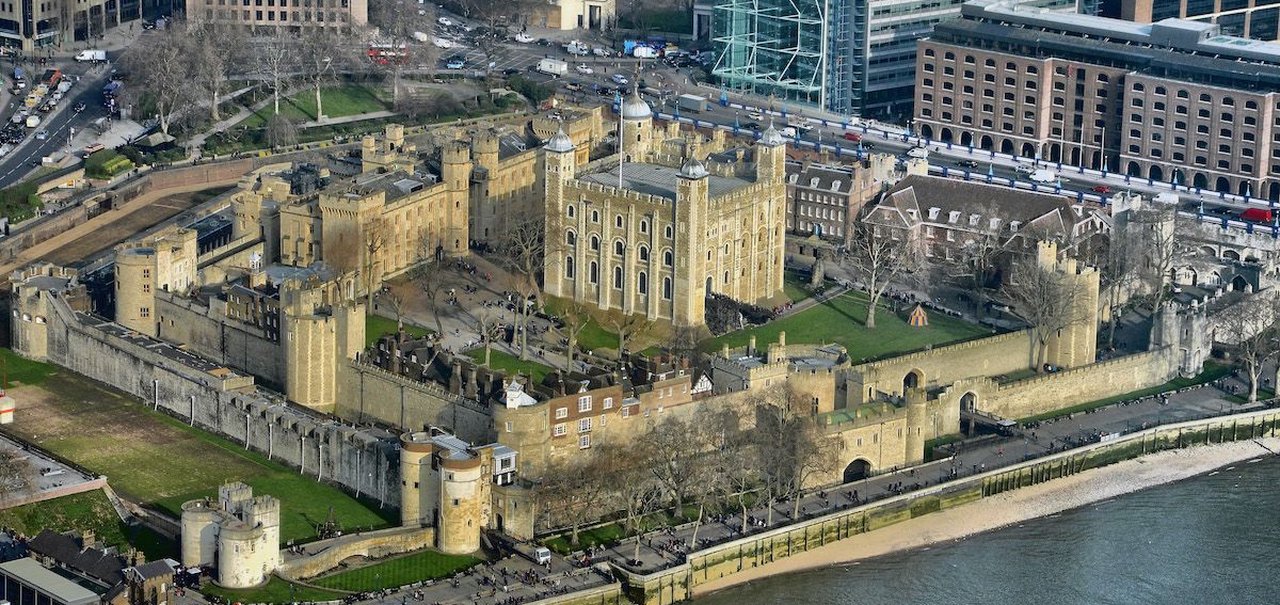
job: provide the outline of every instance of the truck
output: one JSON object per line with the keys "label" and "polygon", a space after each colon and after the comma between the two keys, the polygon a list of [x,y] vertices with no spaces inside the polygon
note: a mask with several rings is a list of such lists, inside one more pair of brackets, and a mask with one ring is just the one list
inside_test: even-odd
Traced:
{"label": "truck", "polygon": [[46,71],[41,78],[41,82],[47,85],[51,88],[56,87],[62,78],[62,72],[58,69],[51,69]]}
{"label": "truck", "polygon": [[112,80],[103,87],[102,92],[104,98],[111,99],[118,95],[123,85],[122,81]]}
{"label": "truck", "polygon": [[23,68],[19,67],[15,67],[13,71],[13,76],[15,87],[19,89],[25,88],[26,84],[26,74]]}
{"label": "truck", "polygon": [[1028,178],[1035,183],[1044,185],[1058,183],[1058,177],[1057,173],[1051,170],[1037,169],[1030,174]]}
{"label": "truck", "polygon": [[564,46],[565,50],[570,54],[576,56],[585,56],[590,54],[590,47],[576,40],[574,40]]}
{"label": "truck", "polygon": [[93,62],[98,63],[107,61],[107,55],[105,50],[95,50],[91,49],[78,52],[74,57],[77,62]]}
{"label": "truck", "polygon": [[703,96],[692,94],[680,94],[677,99],[677,106],[680,110],[696,112],[705,111],[707,107],[707,101]]}
{"label": "truck", "polygon": [[562,60],[546,58],[539,61],[536,67],[536,71],[557,77],[563,76],[567,74],[569,69],[569,64]]}

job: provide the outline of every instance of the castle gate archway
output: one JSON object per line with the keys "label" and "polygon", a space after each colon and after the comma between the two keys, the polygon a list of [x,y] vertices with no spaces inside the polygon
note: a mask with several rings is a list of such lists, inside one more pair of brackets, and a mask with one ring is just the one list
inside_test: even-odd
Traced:
{"label": "castle gate archway", "polygon": [[842,478],[844,483],[861,480],[870,476],[872,466],[870,462],[862,457],[851,462],[845,467]]}

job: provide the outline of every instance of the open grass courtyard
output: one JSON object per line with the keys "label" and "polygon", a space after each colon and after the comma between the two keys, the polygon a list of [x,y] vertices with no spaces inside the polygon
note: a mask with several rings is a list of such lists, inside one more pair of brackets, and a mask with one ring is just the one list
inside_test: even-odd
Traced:
{"label": "open grass courtyard", "polygon": [[786,331],[788,344],[814,343],[819,344],[835,343],[844,346],[854,362],[875,359],[987,335],[992,332],[987,328],[938,313],[929,313],[929,326],[911,327],[904,317],[911,309],[906,309],[901,316],[894,314],[887,304],[881,304],[876,316],[876,329],[865,328],[867,296],[860,292],[848,292],[835,298],[761,326],[729,333],[708,341],[707,350],[718,350],[723,343],[733,347],[745,346],[750,336],[755,334],[759,348],[776,341],[780,332]]}
{"label": "open grass courtyard", "polygon": [[[345,84],[339,86],[321,89],[321,98],[324,114],[329,117],[334,118],[388,110],[391,106],[380,97],[375,89],[353,84]],[[282,98],[280,105],[280,114],[295,122],[306,122],[318,120],[314,90],[304,90],[290,97]],[[274,102],[246,117],[239,125],[251,128],[263,127],[274,112]]]}
{"label": "open grass courtyard", "polygon": [[150,560],[164,557],[177,558],[179,554],[176,543],[141,525],[129,526],[122,522],[102,489],[85,492],[0,510],[0,525],[29,536],[34,536],[46,529],[57,532],[93,530],[97,541],[101,544],[118,547],[123,553],[125,546],[132,545],[145,553]]}
{"label": "open grass courtyard", "polygon": [[[20,403],[15,422],[7,428],[19,436],[105,477],[122,496],[176,517],[183,502],[200,497],[215,497],[219,486],[227,481],[242,481],[252,486],[256,493],[273,495],[281,501],[281,541],[314,539],[316,525],[326,521],[331,507],[339,524],[348,530],[390,526],[399,519],[388,509],[379,511],[376,504],[366,505],[337,488],[320,482],[231,442],[163,414],[154,412],[127,396],[70,372],[58,370],[56,378],[45,380],[43,385],[21,386],[11,392]],[[27,368],[29,375],[38,375],[39,368]]]}
{"label": "open grass courtyard", "polygon": [[248,589],[229,589],[220,587],[210,582],[200,589],[202,593],[223,598],[228,603],[290,603],[331,601],[341,599],[342,593],[289,582],[273,575],[265,585]]}
{"label": "open grass courtyard", "polygon": [[370,591],[398,587],[424,580],[446,578],[480,563],[481,559],[465,555],[450,555],[431,550],[424,550],[411,554],[397,557],[342,571],[308,581],[313,585],[332,589],[355,592]]}
{"label": "open grass courtyard", "polygon": [[[393,319],[370,313],[366,315],[366,323],[365,344],[366,348],[373,345],[380,337],[390,334],[395,334],[398,330],[398,323]],[[430,334],[431,330],[404,322],[404,328],[411,338],[420,338]]]}
{"label": "open grass courtyard", "polygon": [[[545,376],[555,370],[546,365],[532,361],[522,360],[517,356],[495,348],[490,350],[490,367],[495,370],[502,371],[508,374],[521,374],[530,377],[532,384],[541,384]],[[483,347],[466,352],[467,356],[479,363],[483,361],[485,354]]]}

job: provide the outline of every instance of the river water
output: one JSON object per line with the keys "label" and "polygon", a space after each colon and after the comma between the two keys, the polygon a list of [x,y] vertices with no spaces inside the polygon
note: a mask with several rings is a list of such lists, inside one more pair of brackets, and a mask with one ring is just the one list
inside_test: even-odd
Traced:
{"label": "river water", "polygon": [[962,605],[969,604],[1002,605],[1265,604],[1280,601],[1280,460],[1275,457],[1129,495],[958,541],[841,566],[770,578],[696,599],[696,605]]}

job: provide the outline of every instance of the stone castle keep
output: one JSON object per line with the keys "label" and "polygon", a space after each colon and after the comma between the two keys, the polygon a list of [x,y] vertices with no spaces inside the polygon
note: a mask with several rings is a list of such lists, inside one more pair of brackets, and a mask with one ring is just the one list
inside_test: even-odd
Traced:
{"label": "stone castle keep", "polygon": [[280,501],[268,495],[254,496],[250,487],[242,483],[230,483],[220,487],[217,502],[205,499],[188,501],[182,505],[181,527],[182,564],[187,567],[214,565],[217,569],[217,583],[226,588],[246,588],[264,584],[280,564]]}
{"label": "stone castle keep", "polygon": [[[622,112],[623,154],[590,160],[595,139],[579,141],[557,129],[544,149],[506,150],[501,136],[487,129],[441,142],[435,154],[420,154],[393,126],[383,140],[367,139],[357,154],[331,159],[329,166],[272,166],[247,176],[228,197],[231,235],[223,244],[202,243],[203,216],[189,227],[166,229],[118,247],[113,269],[33,265],[12,274],[12,347],[24,357],[46,360],[119,389],[152,406],[382,504],[400,507],[403,526],[432,529],[435,546],[451,554],[475,551],[482,528],[530,539],[545,528],[528,486],[556,466],[613,439],[642,439],[667,415],[756,400],[783,385],[808,404],[829,437],[842,445],[838,467],[812,481],[818,485],[898,468],[923,460],[925,440],[959,431],[965,414],[1019,418],[1164,383],[1179,373],[1195,373],[1208,353],[1202,315],[1164,310],[1148,352],[1096,362],[1098,272],[1058,257],[1048,242],[1038,249],[1042,266],[1070,277],[1087,318],[1051,337],[1044,360],[1062,371],[1010,381],[1034,366],[1033,340],[1028,332],[1012,332],[860,364],[838,346],[755,342],[698,360],[633,355],[610,371],[553,373],[540,382],[505,374],[399,333],[365,348],[363,292],[422,259],[461,256],[526,211],[545,221],[547,291],[607,309],[692,326],[701,324],[708,291],[748,302],[764,302],[782,293],[783,141],[771,130],[749,150],[731,150],[724,139],[654,127],[647,107],[627,100]],[[183,558],[222,564],[226,553],[249,552],[227,568],[226,585],[252,585],[279,555],[269,553],[270,499],[225,486],[216,502],[184,506]],[[608,130],[579,126],[580,137]]]}

